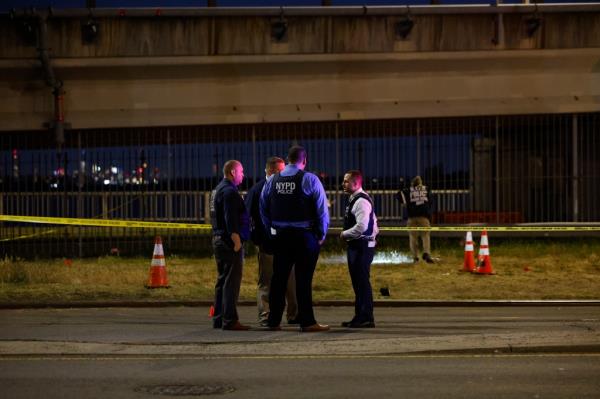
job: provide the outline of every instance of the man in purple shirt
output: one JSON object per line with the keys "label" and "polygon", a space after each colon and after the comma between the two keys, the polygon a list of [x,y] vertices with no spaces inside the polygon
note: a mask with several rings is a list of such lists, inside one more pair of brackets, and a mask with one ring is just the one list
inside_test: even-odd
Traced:
{"label": "man in purple shirt", "polygon": [[315,319],[312,303],[312,281],[321,246],[325,239],[329,223],[329,216],[324,188],[316,175],[304,171],[307,163],[306,150],[300,146],[292,146],[288,154],[288,163],[282,172],[276,174],[265,183],[260,200],[260,215],[266,230],[274,237],[274,255],[273,274],[269,296],[270,310],[268,321],[268,327],[273,330],[279,330],[285,303],[286,286],[291,269],[295,264],[296,291],[298,306],[297,319],[303,332],[315,332],[329,330],[329,326],[318,324]]}

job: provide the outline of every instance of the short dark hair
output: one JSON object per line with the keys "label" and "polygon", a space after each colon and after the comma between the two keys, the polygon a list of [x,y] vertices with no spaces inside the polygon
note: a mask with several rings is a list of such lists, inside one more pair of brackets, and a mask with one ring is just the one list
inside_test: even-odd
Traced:
{"label": "short dark hair", "polygon": [[265,169],[270,172],[275,174],[278,170],[277,164],[283,164],[285,163],[283,159],[282,158],[273,156],[267,159]]}
{"label": "short dark hair", "polygon": [[226,178],[230,177],[231,173],[231,172],[236,166],[241,164],[239,161],[235,160],[229,160],[224,164],[223,169],[223,174]]}
{"label": "short dark hair", "polygon": [[295,145],[291,147],[290,148],[288,154],[288,162],[292,164],[296,164],[301,162],[305,160],[306,158],[306,151],[303,146]]}
{"label": "short dark hair", "polygon": [[362,172],[358,170],[350,170],[345,173],[350,176],[350,178],[354,183],[358,183],[361,187],[362,186],[363,178]]}

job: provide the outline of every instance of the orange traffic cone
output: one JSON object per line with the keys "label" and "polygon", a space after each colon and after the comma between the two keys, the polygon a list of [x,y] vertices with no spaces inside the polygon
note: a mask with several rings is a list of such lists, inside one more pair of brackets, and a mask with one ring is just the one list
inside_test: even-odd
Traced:
{"label": "orange traffic cone", "polygon": [[148,282],[145,288],[169,288],[167,277],[165,260],[162,243],[160,236],[157,236],[155,240],[154,252],[153,254]]}
{"label": "orange traffic cone", "polygon": [[464,261],[462,271],[465,272],[472,272],[475,270],[474,253],[474,246],[473,241],[472,234],[469,230],[466,235],[464,254]]}
{"label": "orange traffic cone", "polygon": [[490,256],[488,239],[486,230],[483,229],[480,244],[480,248],[478,257],[477,266],[473,273],[480,274],[489,274],[487,275],[495,274],[492,268],[491,260]]}

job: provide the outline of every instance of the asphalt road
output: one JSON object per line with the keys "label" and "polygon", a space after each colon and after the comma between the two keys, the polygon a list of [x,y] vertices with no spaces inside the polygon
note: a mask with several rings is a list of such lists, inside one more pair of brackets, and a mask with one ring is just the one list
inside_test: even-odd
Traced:
{"label": "asphalt road", "polygon": [[279,332],[264,331],[256,325],[255,307],[240,307],[241,319],[257,327],[248,333],[212,330],[206,308],[177,307],[169,308],[121,308],[0,310],[0,398],[67,398],[98,397],[125,398],[158,397],[155,393],[205,393],[211,389],[224,389],[223,396],[232,398],[305,397],[367,398],[384,396],[397,398],[600,398],[600,306],[545,306],[541,307],[442,307],[376,308],[377,329],[353,330],[336,326],[353,315],[350,307],[318,307],[315,312],[319,321],[335,326],[330,332],[306,334],[290,326]]}
{"label": "asphalt road", "polygon": [[228,393],[222,397],[241,398],[475,398],[600,398],[600,355],[459,355],[444,356],[425,355],[417,356],[395,355],[383,357],[329,357],[309,358],[269,357],[259,359],[250,357],[222,358],[183,358],[159,359],[150,357],[135,359],[113,357],[109,359],[40,358],[0,360],[1,397],[6,398],[130,398],[160,397],[150,392],[205,392],[209,388],[224,388]]}

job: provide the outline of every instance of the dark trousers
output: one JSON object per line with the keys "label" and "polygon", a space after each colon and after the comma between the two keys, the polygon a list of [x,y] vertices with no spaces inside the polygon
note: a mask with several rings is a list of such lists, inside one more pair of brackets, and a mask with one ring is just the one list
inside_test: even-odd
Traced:
{"label": "dark trousers", "polygon": [[296,292],[298,308],[297,319],[302,328],[316,323],[313,310],[312,299],[312,281],[320,249],[317,239],[313,233],[307,230],[295,229],[288,230],[278,230],[275,239],[273,267],[273,274],[271,282],[271,289],[269,294],[270,312],[268,322],[269,326],[276,326],[280,324],[285,304],[285,295],[290,271],[294,266],[296,281]]}
{"label": "dark trousers", "polygon": [[213,328],[219,328],[233,324],[239,319],[236,306],[238,299],[241,285],[243,262],[243,249],[237,252],[234,251],[232,245],[215,236],[213,239],[213,247],[217,266],[218,274],[215,289]]}
{"label": "dark trousers", "polygon": [[348,242],[347,254],[348,266],[353,288],[355,295],[355,313],[354,320],[358,322],[374,321],[373,314],[373,301],[372,288],[370,282],[370,269],[374,254],[374,247],[369,248],[367,240],[356,240]]}

